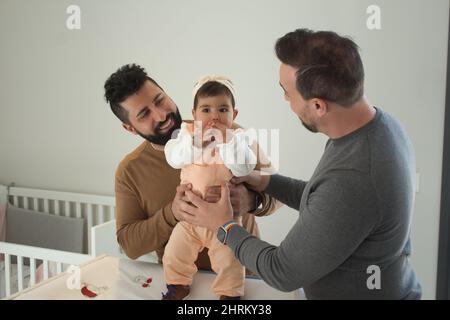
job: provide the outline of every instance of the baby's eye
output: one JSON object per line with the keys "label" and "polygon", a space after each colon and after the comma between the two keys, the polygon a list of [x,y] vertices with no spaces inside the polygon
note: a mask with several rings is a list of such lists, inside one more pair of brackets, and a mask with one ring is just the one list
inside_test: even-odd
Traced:
{"label": "baby's eye", "polygon": [[203,108],[201,111],[204,113],[208,113],[209,111],[209,109],[207,108]]}
{"label": "baby's eye", "polygon": [[219,111],[224,113],[229,111],[229,109],[224,107],[225,108],[220,108]]}

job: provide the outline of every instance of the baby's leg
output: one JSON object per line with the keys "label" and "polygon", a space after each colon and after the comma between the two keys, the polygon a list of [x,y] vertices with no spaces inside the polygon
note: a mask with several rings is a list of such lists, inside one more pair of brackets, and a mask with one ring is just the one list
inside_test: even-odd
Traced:
{"label": "baby's leg", "polygon": [[181,222],[176,225],[166,246],[163,258],[164,277],[167,284],[186,285],[191,285],[194,274],[197,272],[197,268],[195,264],[198,254],[203,247],[203,245],[192,231],[192,226],[185,222]]}
{"label": "baby's leg", "polygon": [[232,297],[242,297],[244,293],[245,269],[235,257],[233,253],[229,247],[219,242],[214,234],[213,237],[209,243],[209,253],[212,269],[218,274],[214,282],[213,281],[212,289],[216,295],[220,296],[222,295]]}

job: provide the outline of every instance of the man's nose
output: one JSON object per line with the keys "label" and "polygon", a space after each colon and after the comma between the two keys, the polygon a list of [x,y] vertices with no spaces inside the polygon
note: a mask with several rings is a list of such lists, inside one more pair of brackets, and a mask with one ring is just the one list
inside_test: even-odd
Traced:
{"label": "man's nose", "polygon": [[168,112],[164,110],[161,108],[155,108],[157,107],[153,108],[152,112],[154,115],[154,120],[158,122],[162,122],[166,120]]}

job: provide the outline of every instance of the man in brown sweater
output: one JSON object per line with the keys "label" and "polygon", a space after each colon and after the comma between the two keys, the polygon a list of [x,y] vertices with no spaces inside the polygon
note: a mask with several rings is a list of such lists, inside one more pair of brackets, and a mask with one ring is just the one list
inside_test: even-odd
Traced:
{"label": "man in brown sweater", "polygon": [[[123,66],[110,76],[105,84],[105,97],[113,112],[121,121],[124,128],[128,131],[143,137],[145,141],[121,161],[117,169],[115,179],[116,213],[116,233],[118,242],[129,258],[134,259],[155,250],[161,262],[165,246],[175,225],[180,221],[185,203],[183,201],[185,187],[180,186],[180,170],[172,168],[165,159],[164,146],[175,130],[179,129],[182,121],[181,116],[176,105],[158,84],[146,74],[145,69],[133,64]],[[241,183],[231,187],[231,200],[235,216],[242,215],[244,229],[259,238],[259,231],[254,216],[267,215],[275,211],[279,203],[263,193],[257,193],[249,190]],[[198,267],[204,269],[211,268],[205,249],[199,256],[197,263]],[[217,201],[221,190],[212,190],[207,194],[206,201]]]}

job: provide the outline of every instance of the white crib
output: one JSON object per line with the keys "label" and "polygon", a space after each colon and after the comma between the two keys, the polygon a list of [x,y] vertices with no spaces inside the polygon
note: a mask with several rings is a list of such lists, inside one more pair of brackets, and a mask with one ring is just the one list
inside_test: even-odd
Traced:
{"label": "white crib", "polygon": [[[42,261],[43,271],[43,277],[40,281],[49,279],[49,267],[52,263],[56,263],[56,270],[55,275],[65,271],[69,266],[73,265],[77,266],[95,257],[90,255],[49,249],[15,244],[4,242],[0,242],[0,254],[4,254],[4,261],[0,263],[0,269],[4,274],[4,278],[0,283],[2,283],[2,295],[7,297],[37,283],[36,278],[36,271],[37,261]],[[17,257],[17,265],[16,263],[17,273],[11,270],[12,265],[11,261],[11,257]],[[25,265],[25,260],[29,260],[29,266]]]}
{"label": "white crib", "polygon": [[[27,209],[46,214],[77,218],[82,218],[84,222],[85,246],[83,254],[16,244],[0,242],[0,257],[4,255],[4,261],[0,261],[0,269],[4,274],[0,279],[0,299],[4,295],[8,296],[35,284],[37,262],[42,262],[43,270],[43,281],[53,275],[50,269],[54,266],[57,274],[65,271],[69,265],[78,265],[103,253],[124,257],[115,239],[115,199],[111,196],[105,196],[25,188],[0,186],[0,196],[6,197],[7,202],[19,208]],[[146,261],[155,261],[153,254],[142,259]],[[16,257],[17,265],[11,265],[12,257]]]}
{"label": "white crib", "polygon": [[86,241],[87,245],[84,249],[86,253],[90,253],[91,249],[91,233],[90,231],[93,226],[99,225],[111,220],[115,219],[115,198],[112,196],[107,196],[55,191],[25,188],[15,187],[9,187],[7,192],[8,198],[8,202],[17,207],[27,209],[31,209],[38,212],[62,216],[78,218],[84,218],[85,222],[85,234],[87,237]]}

